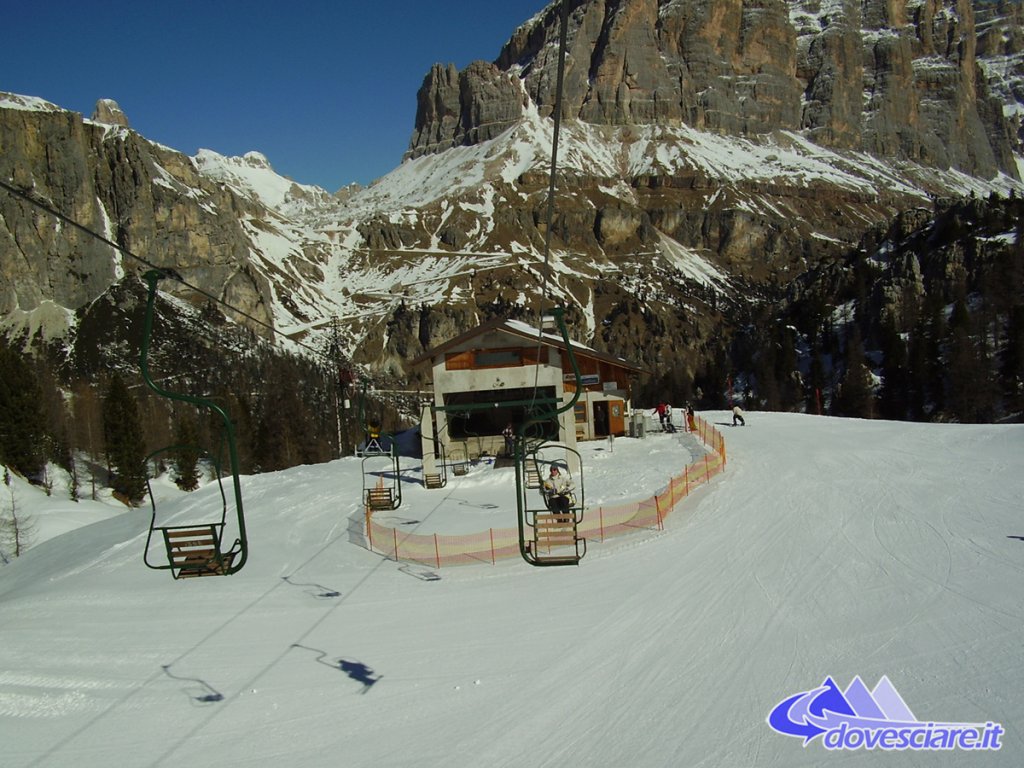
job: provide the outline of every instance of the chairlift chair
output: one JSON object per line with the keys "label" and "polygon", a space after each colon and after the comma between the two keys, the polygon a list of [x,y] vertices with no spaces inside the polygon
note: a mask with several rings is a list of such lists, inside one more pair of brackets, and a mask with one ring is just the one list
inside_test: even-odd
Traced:
{"label": "chairlift chair", "polygon": [[[558,307],[551,313],[562,335],[577,384],[572,397],[558,409],[542,409],[520,426],[515,440],[517,501],[520,553],[525,561],[536,566],[577,565],[586,554],[586,540],[579,535],[579,526],[582,521],[584,505],[582,462],[578,452],[563,443],[546,439],[542,436],[544,423],[573,408],[581,392],[579,367],[572,349],[562,311]],[[570,473],[573,466],[578,468],[576,476],[569,475],[575,486],[575,493],[566,511],[551,509],[544,491],[544,480],[552,463]]]}
{"label": "chairlift chair", "polygon": [[[173,446],[161,449],[151,454],[150,458],[166,451],[189,447],[210,458],[216,474],[221,500],[219,516],[208,517],[202,522],[180,525],[157,525],[157,513],[154,495],[149,487],[152,514],[144,554],[144,563],[149,567],[158,570],[170,570],[175,579],[200,576],[229,575],[240,571],[249,556],[241,492],[238,460],[233,424],[225,411],[209,399],[165,390],[155,383],[150,375],[148,363],[157,285],[162,278],[175,277],[173,273],[163,270],[150,270],[143,276],[148,285],[148,296],[140,355],[140,368],[145,384],[159,396],[207,409],[218,416],[221,422],[221,449],[215,457],[198,446]],[[223,549],[228,504],[223,485],[219,457],[226,446],[228,455],[234,496],[234,505],[238,535],[230,549]],[[159,532],[164,542],[167,563],[150,562],[150,542],[155,532]]]}
{"label": "chairlift chair", "polygon": [[463,448],[453,448],[450,453],[450,460],[453,474],[457,476],[464,476],[468,474],[469,464],[466,452]]}
{"label": "chairlift chair", "polygon": [[438,489],[447,486],[447,464],[444,448],[440,441],[435,438],[433,442],[434,446],[434,453],[436,472],[430,473],[424,473],[424,486],[429,489]]}
{"label": "chairlift chair", "polygon": [[365,454],[361,465],[363,484],[363,500],[365,505],[372,510],[395,510],[401,505],[401,486],[397,453],[392,445],[391,450],[386,453]]}
{"label": "chairlift chair", "polygon": [[[229,551],[222,548],[228,507],[219,462],[205,450],[196,446],[174,446],[156,451],[147,457],[146,464],[150,466],[158,454],[190,447],[206,457],[213,468],[221,499],[221,512],[219,520],[176,525],[157,525],[157,507],[149,476],[147,486],[152,512],[143,561],[148,567],[158,570],[170,569],[175,579],[216,575],[228,575],[241,551],[241,539],[236,539]],[[155,562],[150,560],[151,544],[155,532],[163,539],[166,563]]]}
{"label": "chairlift chair", "polygon": [[[380,423],[376,421],[372,422],[366,418],[366,385],[365,380],[359,390],[358,410],[366,438],[362,447],[357,450],[357,454],[362,458],[361,469],[363,488],[363,504],[371,510],[396,510],[401,504],[401,494],[400,463],[396,445],[393,436],[382,432]],[[386,477],[391,482],[384,482]]]}
{"label": "chairlift chair", "polygon": [[[579,526],[584,516],[582,465],[577,451],[561,443],[543,442],[524,447],[522,461],[516,464],[529,474],[548,479],[551,466],[558,466],[561,475],[568,475],[573,491],[569,496],[569,507],[564,510],[554,508],[543,481],[531,490],[524,481],[521,485],[519,505],[526,534],[522,554],[527,561],[534,565],[577,565],[586,552],[586,540],[579,535]],[[573,464],[580,468],[575,475],[570,468]]]}

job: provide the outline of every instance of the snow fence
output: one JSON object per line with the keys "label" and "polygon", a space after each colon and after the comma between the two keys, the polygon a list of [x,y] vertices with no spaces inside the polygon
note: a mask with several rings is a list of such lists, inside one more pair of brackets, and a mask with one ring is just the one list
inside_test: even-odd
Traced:
{"label": "snow fence", "polygon": [[[589,546],[617,536],[663,529],[665,520],[693,490],[708,482],[726,468],[726,448],[724,438],[714,426],[697,416],[694,432],[709,450],[702,458],[688,465],[677,475],[672,478],[664,489],[649,498],[617,505],[586,509],[578,530]],[[432,534],[416,534],[383,525],[373,520],[372,510],[366,509],[366,535],[370,549],[393,559],[436,567],[487,563],[493,565],[499,560],[520,557],[518,528],[492,528],[477,533],[456,535]]]}

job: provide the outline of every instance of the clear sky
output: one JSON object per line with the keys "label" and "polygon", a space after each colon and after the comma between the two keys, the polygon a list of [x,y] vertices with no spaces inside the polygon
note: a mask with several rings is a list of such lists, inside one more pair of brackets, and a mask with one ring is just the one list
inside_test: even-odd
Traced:
{"label": "clear sky", "polygon": [[319,185],[331,191],[351,182],[366,184],[398,166],[412,136],[417,91],[433,63],[453,63],[461,69],[475,59],[493,61],[516,28],[548,4],[547,0],[363,0],[339,0],[147,2],[136,0],[55,0],[28,2],[3,3],[4,40],[0,47],[0,90],[35,96],[90,117],[99,98],[117,100],[133,128],[147,138],[191,155],[202,147],[230,156],[254,150],[264,153],[276,171],[299,182]]}

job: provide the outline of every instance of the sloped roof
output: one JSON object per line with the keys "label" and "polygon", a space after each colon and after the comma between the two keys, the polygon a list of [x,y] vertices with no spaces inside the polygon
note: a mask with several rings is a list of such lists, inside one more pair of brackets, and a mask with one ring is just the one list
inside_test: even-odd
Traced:
{"label": "sloped roof", "polygon": [[[538,343],[566,351],[566,343],[560,334],[544,331],[518,320],[495,318],[448,340],[426,351],[411,362],[413,367],[420,366],[434,357],[477,337],[493,331],[499,331],[531,343]],[[576,341],[571,341],[573,355],[602,361],[638,373],[643,373],[647,370],[634,363],[613,355],[595,350]]]}

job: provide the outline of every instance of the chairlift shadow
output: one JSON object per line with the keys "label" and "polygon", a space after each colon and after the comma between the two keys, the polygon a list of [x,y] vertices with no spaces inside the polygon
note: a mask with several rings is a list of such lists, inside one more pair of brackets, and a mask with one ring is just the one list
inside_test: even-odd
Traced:
{"label": "chairlift shadow", "polygon": [[190,693],[186,690],[192,702],[203,704],[215,703],[224,700],[224,695],[215,689],[203,680],[199,678],[193,678],[176,675],[170,672],[170,665],[161,665],[162,670],[170,679],[188,683],[194,683],[201,692],[197,694]]}
{"label": "chairlift shadow", "polygon": [[418,519],[412,519],[386,513],[376,515],[374,518],[382,523],[392,527],[403,526],[419,525],[422,521]]}
{"label": "chairlift shadow", "polygon": [[398,568],[398,570],[406,574],[423,581],[437,581],[441,580],[441,576],[435,572],[426,568],[420,569],[414,569],[410,564],[406,564]]}
{"label": "chairlift shadow", "polygon": [[316,654],[315,661],[329,668],[340,671],[353,680],[361,684],[364,688],[359,692],[365,695],[371,687],[381,680],[383,676],[378,674],[375,678],[372,669],[361,662],[339,657],[333,662],[326,660],[327,652],[322,650],[295,643],[292,648],[300,648]]}
{"label": "chairlift shadow", "polygon": [[346,532],[349,543],[364,549],[370,548],[366,537],[365,518],[361,512],[350,516],[348,520]]}
{"label": "chairlift shadow", "polygon": [[306,588],[310,589],[303,589],[306,593],[318,599],[326,599],[341,597],[341,591],[333,590],[316,583],[300,583],[291,581],[291,577],[283,575],[282,580],[293,586]]}
{"label": "chairlift shadow", "polygon": [[490,509],[496,509],[500,508],[500,505],[489,503],[475,503],[468,500],[449,497],[450,501],[458,502],[458,506],[489,510]]}

